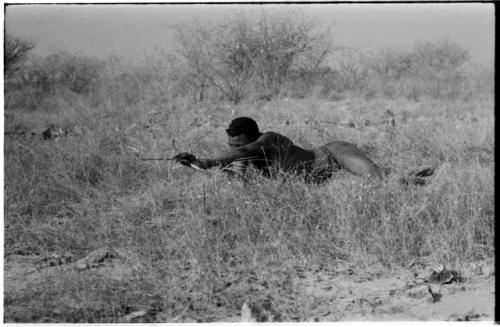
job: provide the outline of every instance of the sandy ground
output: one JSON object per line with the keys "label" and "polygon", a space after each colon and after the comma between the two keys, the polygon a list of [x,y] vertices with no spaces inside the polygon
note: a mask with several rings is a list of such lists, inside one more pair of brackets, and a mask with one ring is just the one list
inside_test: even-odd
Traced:
{"label": "sandy ground", "polygon": [[[257,297],[252,301],[244,303],[239,314],[216,320],[225,322],[254,321],[286,321],[295,320],[292,316],[284,314],[287,306],[277,303],[286,297],[296,307],[301,308],[300,321],[307,317],[307,321],[455,321],[479,320],[494,321],[494,308],[495,284],[493,260],[484,260],[480,262],[471,263],[452,273],[450,269],[437,265],[413,264],[407,268],[357,267],[348,263],[325,267],[296,267],[290,277],[291,293],[271,283],[266,288],[276,291],[276,302],[266,304]],[[47,275],[75,273],[92,271],[102,277],[123,280],[131,277],[143,268],[127,255],[118,251],[98,250],[82,259],[68,263],[61,257],[41,260],[35,256],[9,256],[4,263],[4,294],[14,294],[28,287],[45,282]],[[121,318],[121,322],[139,322],[151,312],[146,309]],[[23,317],[23,311],[29,312],[29,307],[24,308],[18,302],[15,308],[9,308],[9,303],[5,302],[4,312]],[[153,316],[146,321],[172,322],[170,317]],[[180,317],[176,322],[196,322],[187,317]]]}
{"label": "sandy ground", "polygon": [[430,280],[431,273],[426,269],[399,269],[395,270],[362,275],[354,271],[350,274],[332,277],[322,274],[312,274],[305,280],[306,292],[323,298],[316,310],[315,321],[361,321],[400,320],[404,321],[423,320],[443,321],[452,320],[494,320],[494,300],[495,286],[494,276],[489,272],[472,275],[465,281],[461,282],[452,281],[446,284]]}

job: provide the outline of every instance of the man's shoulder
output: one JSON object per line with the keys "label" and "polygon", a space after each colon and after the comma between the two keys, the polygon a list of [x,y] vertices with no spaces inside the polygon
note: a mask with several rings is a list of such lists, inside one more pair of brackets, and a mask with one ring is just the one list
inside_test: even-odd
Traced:
{"label": "man's shoulder", "polygon": [[278,140],[282,138],[284,138],[284,136],[278,133],[271,131],[267,131],[269,132],[262,133],[260,137],[256,140],[259,141],[268,141],[272,140],[273,141]]}
{"label": "man's shoulder", "polygon": [[288,144],[292,144],[293,142],[287,137],[278,133],[271,131],[267,131],[269,132],[262,133],[262,135],[258,138],[256,142],[268,144],[275,144],[273,145],[279,144],[284,145]]}
{"label": "man's shoulder", "polygon": [[267,138],[270,137],[285,137],[285,136],[276,132],[270,131],[266,131],[268,132],[262,133],[262,135],[258,138],[263,137]]}

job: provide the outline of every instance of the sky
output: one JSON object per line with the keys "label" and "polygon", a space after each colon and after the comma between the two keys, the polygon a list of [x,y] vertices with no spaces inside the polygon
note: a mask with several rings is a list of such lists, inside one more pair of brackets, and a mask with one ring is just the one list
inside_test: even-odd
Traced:
{"label": "sky", "polygon": [[304,5],[290,4],[243,5],[234,3],[222,5],[208,4],[186,5],[150,4],[146,5],[118,4],[105,5],[93,4],[80,5],[40,4],[8,5],[5,14],[5,28],[7,33],[36,41],[35,53],[43,55],[60,50],[101,57],[113,54],[134,58],[158,49],[172,50],[175,46],[172,25],[185,22],[195,17],[204,22],[218,22],[238,12],[280,11],[292,9],[301,11],[322,26],[331,26],[333,32],[331,36],[336,45],[371,50],[390,48],[407,48],[419,41],[433,41],[447,39],[456,42],[470,51],[472,60],[478,63],[492,63],[494,56],[494,4],[477,3],[405,4],[311,4]]}

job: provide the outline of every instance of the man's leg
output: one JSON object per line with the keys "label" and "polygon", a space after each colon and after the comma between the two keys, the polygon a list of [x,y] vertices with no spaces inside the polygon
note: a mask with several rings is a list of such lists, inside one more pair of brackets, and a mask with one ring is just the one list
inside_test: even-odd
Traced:
{"label": "man's leg", "polygon": [[[362,176],[371,176],[381,178],[387,175],[391,172],[391,168],[382,168],[377,165],[361,150],[351,143],[340,141],[335,141],[324,145],[315,151],[317,157],[316,161],[320,164],[324,165],[328,163],[330,166],[329,172],[335,169],[345,169],[355,174]],[[428,181],[427,177],[432,176],[436,170],[432,167],[427,167],[412,171],[399,179],[402,184],[425,185]]]}
{"label": "man's leg", "polygon": [[377,165],[362,151],[353,144],[341,141],[334,141],[320,147],[319,149],[323,151],[328,155],[329,159],[341,169],[345,169],[357,175],[382,178],[385,172]]}

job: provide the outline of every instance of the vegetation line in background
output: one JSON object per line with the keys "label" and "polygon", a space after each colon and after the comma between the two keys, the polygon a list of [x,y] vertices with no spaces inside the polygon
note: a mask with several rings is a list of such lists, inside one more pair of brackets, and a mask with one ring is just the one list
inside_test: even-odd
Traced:
{"label": "vegetation line in background", "polygon": [[6,109],[20,107],[36,109],[44,105],[44,99],[61,96],[62,91],[96,97],[96,103],[102,103],[106,96],[113,95],[127,106],[162,101],[151,97],[152,90],[160,88],[167,94],[189,96],[194,102],[228,100],[236,104],[243,100],[268,100],[281,97],[298,98],[313,96],[335,100],[352,93],[367,98],[406,98],[412,100],[423,98],[449,99],[466,98],[478,92],[492,91],[493,77],[491,72],[470,62],[469,51],[449,40],[416,43],[413,48],[406,50],[384,50],[370,53],[335,45],[331,31],[318,26],[312,19],[297,12],[286,14],[272,14],[250,15],[242,13],[216,25],[202,25],[196,21],[175,26],[178,47],[175,53],[160,53],[145,57],[143,64],[132,64],[130,69],[123,71],[120,67],[129,64],[116,57],[103,60],[61,52],[40,58],[28,57],[35,43],[6,34],[5,71],[7,76],[6,89],[26,93],[22,100],[16,100],[7,93]]}

